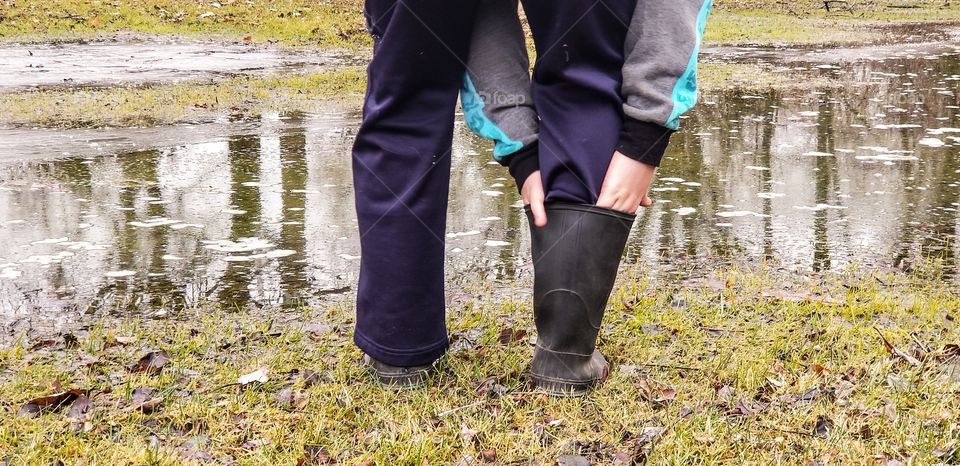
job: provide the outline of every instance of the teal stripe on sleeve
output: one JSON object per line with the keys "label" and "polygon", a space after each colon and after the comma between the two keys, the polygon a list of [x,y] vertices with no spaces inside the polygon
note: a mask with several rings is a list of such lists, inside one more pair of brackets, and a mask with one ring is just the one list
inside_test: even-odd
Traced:
{"label": "teal stripe on sleeve", "polygon": [[465,121],[469,129],[481,137],[495,141],[493,153],[495,160],[500,161],[505,157],[514,153],[523,147],[522,142],[512,140],[491,120],[487,117],[483,110],[485,105],[468,73],[465,73],[463,84],[461,88],[461,105],[463,109]]}
{"label": "teal stripe on sleeve", "polygon": [[697,17],[697,36],[695,45],[686,69],[677,82],[672,92],[673,108],[670,116],[665,126],[674,130],[678,129],[680,124],[680,116],[694,106],[697,100],[697,62],[700,46],[702,42],[708,16],[712,6],[712,0],[705,0]]}

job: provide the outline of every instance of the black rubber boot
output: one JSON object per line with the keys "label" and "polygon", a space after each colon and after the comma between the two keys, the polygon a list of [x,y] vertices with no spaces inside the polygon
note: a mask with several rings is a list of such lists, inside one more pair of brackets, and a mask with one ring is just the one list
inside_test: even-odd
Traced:
{"label": "black rubber boot", "polygon": [[534,385],[555,395],[579,395],[587,392],[595,385],[607,378],[608,364],[595,346],[607,302],[615,281],[621,256],[636,216],[593,206],[564,203],[551,203],[546,206],[548,225],[540,228],[534,226],[531,211],[526,209],[531,228],[531,240],[534,265],[534,311],[538,337],[531,368],[531,378]]}
{"label": "black rubber boot", "polygon": [[386,388],[396,390],[400,390],[418,388],[424,386],[430,377],[436,370],[436,361],[430,365],[407,367],[393,366],[377,360],[368,355],[364,354],[362,363],[372,371],[381,385]]}

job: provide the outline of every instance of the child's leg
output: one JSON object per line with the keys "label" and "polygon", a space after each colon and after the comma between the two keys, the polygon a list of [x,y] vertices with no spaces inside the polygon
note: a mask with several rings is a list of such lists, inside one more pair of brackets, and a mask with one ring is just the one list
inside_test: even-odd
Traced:
{"label": "child's leg", "polygon": [[[529,63],[524,34],[518,16],[518,0],[481,0],[478,7],[467,69],[461,92],[461,100],[467,125],[476,134],[495,141],[494,158],[505,166],[509,166],[519,186],[529,174],[528,168],[536,168],[536,141],[538,137],[538,119],[531,94],[531,85]],[[523,164],[519,158],[527,158],[530,163]]]}
{"label": "child's leg", "polygon": [[539,158],[541,174],[548,201],[565,201],[594,205],[598,197],[606,171],[616,146],[623,119],[623,102],[620,94],[625,40],[636,2],[632,0],[522,0],[530,22],[538,54],[533,77],[533,95],[540,122]]}
{"label": "child's leg", "polygon": [[373,58],[368,69],[368,80],[363,121],[353,149],[353,173],[362,254],[358,291],[355,342],[364,352],[382,362],[399,367],[426,364],[442,355],[448,343],[445,325],[444,273],[444,245],[454,111],[466,61],[477,0],[367,0],[365,13],[375,41]]}
{"label": "child's leg", "polygon": [[534,385],[555,394],[581,394],[605,379],[609,371],[608,364],[596,345],[607,302],[615,281],[621,255],[633,224],[634,216],[592,206],[596,201],[622,126],[621,74],[624,58],[624,41],[634,5],[634,0],[523,0],[539,54],[535,69],[533,91],[541,122],[539,163],[547,195],[546,226],[536,228],[531,217],[531,245],[534,267],[534,312],[538,338],[529,374]]}

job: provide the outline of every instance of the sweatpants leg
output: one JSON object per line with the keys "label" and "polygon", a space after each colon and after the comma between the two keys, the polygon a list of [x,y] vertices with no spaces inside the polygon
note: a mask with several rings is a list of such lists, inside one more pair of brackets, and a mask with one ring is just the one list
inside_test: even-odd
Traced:
{"label": "sweatpants leg", "polygon": [[468,52],[476,0],[366,0],[367,24],[375,40],[374,55],[369,67],[363,120],[353,148],[353,173],[361,246],[361,261],[358,291],[355,342],[365,353],[385,363],[401,366],[424,365],[442,355],[448,344],[445,322],[444,277],[444,244],[454,112]]}
{"label": "sweatpants leg", "polygon": [[533,75],[533,100],[540,117],[539,157],[541,173],[548,200],[595,204],[623,124],[623,101],[620,94],[626,34],[636,5],[636,0],[522,0],[533,34],[538,56]]}

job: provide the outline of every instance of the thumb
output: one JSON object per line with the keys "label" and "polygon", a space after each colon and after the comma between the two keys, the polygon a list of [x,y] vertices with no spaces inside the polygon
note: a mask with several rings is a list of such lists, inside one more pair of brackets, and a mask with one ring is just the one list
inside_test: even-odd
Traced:
{"label": "thumb", "polygon": [[530,207],[534,218],[534,222],[535,226],[540,227],[546,226],[547,222],[547,216],[544,205],[544,200],[542,196],[538,196],[531,200]]}
{"label": "thumb", "polygon": [[653,200],[647,196],[645,195],[642,200],[640,204],[641,207],[647,208],[652,206],[653,204]]}

